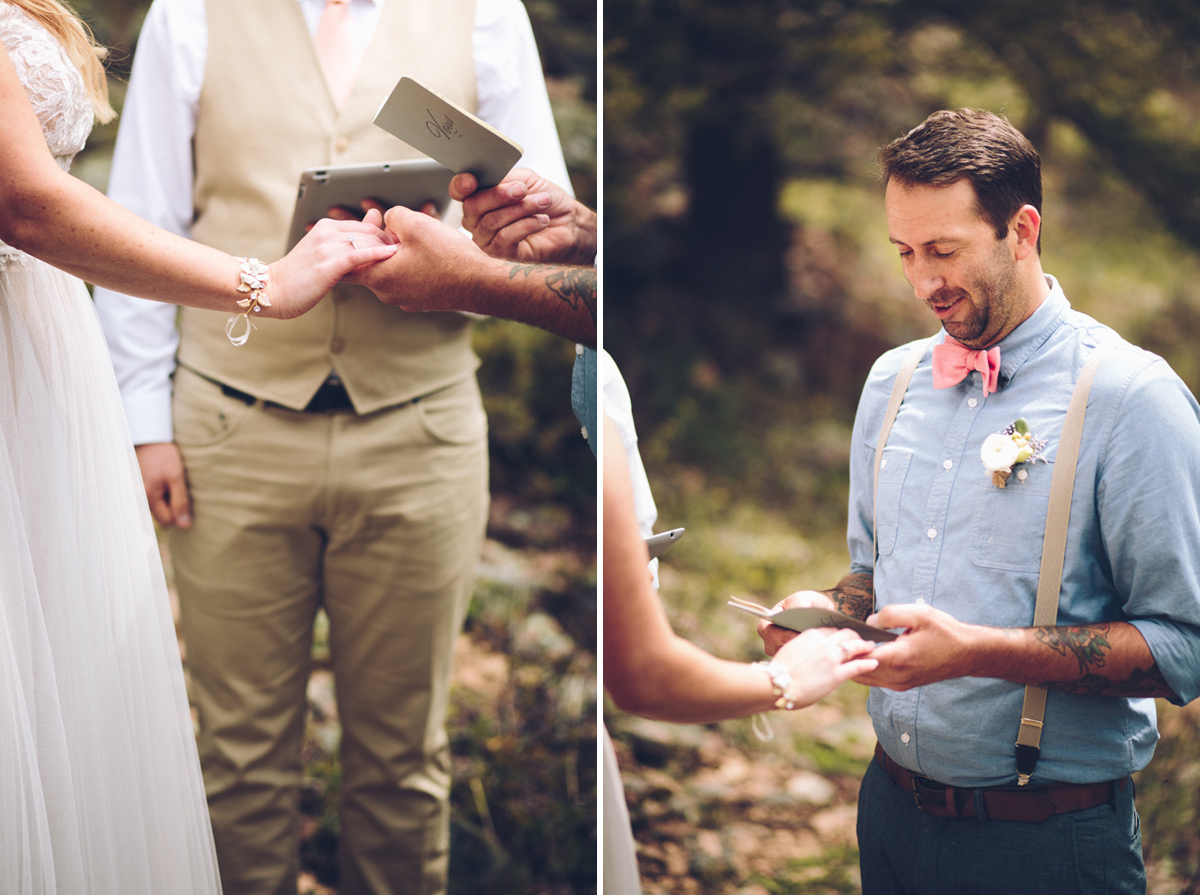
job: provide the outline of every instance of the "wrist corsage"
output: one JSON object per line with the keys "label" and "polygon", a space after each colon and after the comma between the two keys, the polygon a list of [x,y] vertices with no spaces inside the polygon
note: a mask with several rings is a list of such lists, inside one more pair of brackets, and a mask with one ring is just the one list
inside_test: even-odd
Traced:
{"label": "wrist corsage", "polygon": [[992,483],[999,488],[1005,487],[1014,465],[1041,460],[1046,463],[1043,453],[1047,443],[1046,439],[1035,439],[1027,423],[1023,418],[1019,418],[1001,432],[988,436],[983,443],[981,450],[981,460],[991,476]]}

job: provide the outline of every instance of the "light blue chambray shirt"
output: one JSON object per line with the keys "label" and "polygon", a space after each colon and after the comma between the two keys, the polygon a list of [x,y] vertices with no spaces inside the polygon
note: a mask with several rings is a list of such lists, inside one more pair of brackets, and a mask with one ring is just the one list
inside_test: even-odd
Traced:
{"label": "light blue chambray shirt", "polygon": [[[930,349],[945,333],[925,341],[926,353],[916,370],[884,451],[878,494],[878,568],[873,571],[878,605],[924,602],[968,623],[1014,628],[1032,625],[1050,482],[1066,409],[1083,366],[1099,341],[1115,337],[1111,329],[1072,309],[1054,278],[1046,277],[1052,291],[1041,307],[1001,342],[1000,390],[984,398],[980,374],[974,371],[956,387],[933,389]],[[1165,361],[1124,342],[1104,360],[1092,387],[1077,467],[1058,620],[1060,625],[1129,621],[1145,636],[1164,678],[1184,703],[1200,695],[1200,406]],[[950,785],[976,787],[1016,783],[1014,748],[1024,687],[997,679],[961,678],[899,692],[873,687],[867,704],[880,743],[896,762]],[[1094,782],[1122,777],[1148,764],[1158,737],[1153,699],[1103,698],[1049,692],[1039,760],[1033,782]],[[872,478],[877,439],[896,374],[915,343],[885,353],[873,367],[860,400],[852,442],[848,542],[854,571],[872,573]],[[994,487],[979,455],[982,442],[1023,416],[1035,437],[1047,439],[1047,461],[1017,466],[1005,489]]]}

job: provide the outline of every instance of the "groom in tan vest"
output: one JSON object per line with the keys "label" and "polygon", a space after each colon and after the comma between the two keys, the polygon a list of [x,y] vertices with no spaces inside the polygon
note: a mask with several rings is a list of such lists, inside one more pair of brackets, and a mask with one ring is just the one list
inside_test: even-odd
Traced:
{"label": "groom in tan vest", "polygon": [[[438,893],[447,885],[450,760],[444,726],[452,650],[469,598],[488,511],[486,422],[476,383],[469,319],[455,313],[412,314],[383,304],[363,287],[342,285],[309,315],[294,321],[260,320],[243,348],[230,345],[223,315],[189,309],[180,315],[177,344],[172,309],[100,291],[96,302],[110,342],[151,507],[170,538],[210,810],[225,893],[294,893],[297,875],[298,801],[313,621],[319,606],[327,611],[342,733],[339,890],[343,893]],[[411,76],[505,131],[527,148],[524,163],[568,183],[524,7],[512,0],[403,0],[155,0],[140,39],[113,171],[110,194],[142,216],[234,254],[271,260],[282,254],[300,172],[306,167],[411,158],[417,153],[372,124],[373,115],[401,76]]]}

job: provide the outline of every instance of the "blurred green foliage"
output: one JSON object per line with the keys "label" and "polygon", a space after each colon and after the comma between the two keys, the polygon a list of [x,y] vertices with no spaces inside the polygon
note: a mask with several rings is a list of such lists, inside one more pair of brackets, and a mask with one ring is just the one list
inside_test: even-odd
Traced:
{"label": "blurred green foliage", "polygon": [[[594,652],[569,635],[569,625],[553,621],[560,598],[569,602],[569,613],[595,614],[595,607],[580,595],[595,592],[594,567],[570,561],[548,576],[526,566],[517,574],[484,574],[475,595],[466,624],[472,652],[490,651],[503,659],[504,675],[491,690],[455,684],[449,728],[454,759],[454,779],[451,801],[460,842],[474,838],[476,857],[461,846],[452,861],[451,894],[487,891],[496,895],[578,895],[596,891],[596,661]],[[488,846],[488,860],[480,861],[478,844]]]}

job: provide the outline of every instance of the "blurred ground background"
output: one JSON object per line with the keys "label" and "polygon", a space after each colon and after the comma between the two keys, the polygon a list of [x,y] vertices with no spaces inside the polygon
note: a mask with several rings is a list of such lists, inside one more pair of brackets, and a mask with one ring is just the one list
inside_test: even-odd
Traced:
{"label": "blurred ground background", "polygon": [[[451,892],[507,895],[572,895],[595,892],[596,841],[595,830],[596,683],[595,460],[581,437],[569,401],[574,346],[544,332],[501,321],[485,321],[477,327],[475,346],[483,362],[478,374],[490,423],[492,509],[476,593],[459,646],[449,727],[454,759]],[[594,208],[596,201],[596,0],[526,0],[525,5],[537,36],[554,112],[576,196]],[[336,865],[339,727],[335,683],[329,670],[326,620],[321,616],[316,627],[305,748],[303,871],[297,891],[317,895],[337,895]],[[103,44],[111,48],[109,85],[118,112],[148,0],[80,0],[75,5]],[[104,190],[119,120],[95,130],[72,173]]]}
{"label": "blurred ground background", "polygon": [[[686,525],[689,534],[664,558],[662,598],[676,630],[721,656],[751,660],[762,655],[751,621],[723,604],[734,593],[770,604],[797,588],[831,586],[848,568],[844,531],[850,425],[869,363],[887,348],[936,331],[936,320],[912,297],[887,236],[874,152],[940,108],[978,106],[1005,113],[1042,152],[1045,187],[1043,263],[1076,306],[1168,360],[1196,393],[1200,374],[1200,6],[1179,0],[973,3],[968,0],[734,0],[724,3],[606,0],[604,7],[605,346],[622,368],[632,394],[642,453],[659,506],[659,530]],[[817,708],[774,718],[775,740],[760,744],[745,721],[690,727],[659,725],[605,712],[620,756],[647,892],[840,893],[858,890],[853,801],[873,743],[863,689],[849,685]],[[1200,775],[1196,746],[1200,710],[1160,705],[1161,742],[1153,762],[1137,781],[1152,894],[1200,893],[1200,845],[1195,804]]]}

